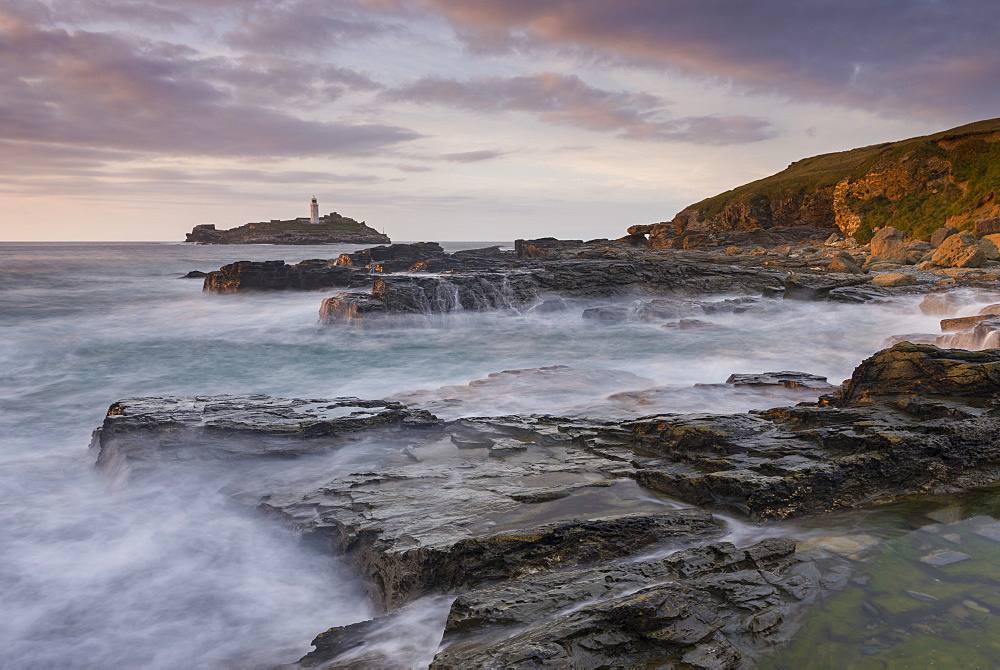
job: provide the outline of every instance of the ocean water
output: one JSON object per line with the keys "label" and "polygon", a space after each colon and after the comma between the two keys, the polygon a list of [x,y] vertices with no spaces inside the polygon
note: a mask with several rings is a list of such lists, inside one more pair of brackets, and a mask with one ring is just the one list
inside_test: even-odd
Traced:
{"label": "ocean water", "polygon": [[[824,375],[837,384],[892,334],[937,331],[937,319],[921,315],[914,298],[876,306],[775,301],[765,312],[704,317],[724,327],[701,330],[666,329],[659,323],[594,324],[581,318],[583,302],[564,312],[459,313],[403,319],[381,327],[321,326],[316,319],[320,300],[337,291],[217,295],[201,293],[201,280],[178,278],[191,269],[212,270],[236,260],[331,258],[359,247],[196,246],[148,243],[0,244],[0,556],[0,668],[252,668],[293,661],[308,651],[311,637],[329,627],[366,619],[373,613],[358,584],[340,569],[338,560],[302,543],[290,532],[229,499],[223,491],[235,475],[209,463],[166,471],[155,480],[113,491],[101,478],[86,447],[112,401],[128,396],[260,393],[289,397],[395,397],[425,405],[445,416],[509,414],[515,412],[633,416],[663,411],[740,411],[796,401],[694,385],[723,383],[730,373],[795,370]],[[449,251],[491,243],[445,243]],[[741,541],[753,542],[755,530],[740,526]]]}

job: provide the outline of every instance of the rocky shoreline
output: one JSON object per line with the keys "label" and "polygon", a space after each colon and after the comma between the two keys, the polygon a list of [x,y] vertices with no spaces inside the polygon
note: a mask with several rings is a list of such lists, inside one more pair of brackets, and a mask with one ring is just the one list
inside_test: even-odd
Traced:
{"label": "rocky shoreline", "polygon": [[[738,413],[656,413],[627,419],[542,414],[441,418],[432,399],[284,399],[262,396],[127,398],[113,404],[92,442],[98,464],[119,484],[185,461],[229,459],[280,465],[377,442],[381,456],[338,472],[300,468],[297,475],[262,479],[232,492],[232,498],[294,528],[339,557],[360,577],[381,616],[315,636],[315,650],[287,668],[408,667],[376,641],[426,599],[445,598],[451,605],[431,668],[604,667],[751,668],[791,642],[815,606],[860,578],[857,545],[845,551],[797,551],[793,539],[772,536],[745,547],[727,540],[727,518],[759,523],[810,518],[989,485],[1000,480],[1000,350],[987,349],[1000,331],[1000,304],[989,305],[973,316],[960,312],[972,292],[980,303],[1000,303],[1000,253],[990,252],[992,221],[984,221],[978,235],[944,230],[928,243],[884,227],[867,246],[824,229],[768,230],[770,240],[794,240],[769,249],[756,244],[652,249],[641,226],[614,241],[519,240],[512,251],[498,247],[449,253],[435,243],[381,246],[329,259],[233,263],[204,276],[204,291],[224,294],[264,290],[340,291],[319,301],[320,322],[328,327],[354,327],[417,315],[488,311],[515,315],[573,310],[595,327],[633,321],[681,329],[716,328],[713,317],[779,309],[782,299],[866,304],[920,296],[919,310],[941,318],[941,332],[895,335],[840,387],[816,375],[791,371],[733,374],[723,387],[775,399],[776,408]],[[641,404],[662,391],[648,388],[633,395]]]}
{"label": "rocky shoreline", "polygon": [[[793,638],[813,602],[844,587],[855,567],[837,555],[797,555],[792,540],[773,538],[742,549],[718,540],[725,531],[712,512],[740,513],[757,520],[824,514],[837,508],[868,507],[921,493],[950,492],[1000,479],[1000,452],[995,443],[1000,377],[1000,351],[973,352],[901,343],[862,362],[849,382],[813,403],[737,415],[667,415],[615,422],[546,416],[487,417],[442,421],[427,411],[384,400],[284,400],[261,396],[124,399],[114,404],[93,440],[98,464],[116,478],[145,476],[174,462],[204,459],[293,459],[343,448],[366,435],[401,446],[389,460],[329,477],[284,482],[270,489],[244,489],[234,497],[292,526],[343,557],[364,581],[384,618],[324,632],[313,641],[317,649],[292,667],[400,667],[396,659],[363,653],[371,638],[408,603],[433,594],[456,594],[444,632],[444,643],[431,668],[583,666],[625,662],[700,668],[752,667],[756,659]],[[808,375],[777,373],[730,380],[765,387],[827,386]],[[666,558],[634,560],[653,551]]]}

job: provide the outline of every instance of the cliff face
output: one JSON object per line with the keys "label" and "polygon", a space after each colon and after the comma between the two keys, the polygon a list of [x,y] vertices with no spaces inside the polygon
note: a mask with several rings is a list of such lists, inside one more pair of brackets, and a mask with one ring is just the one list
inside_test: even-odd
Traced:
{"label": "cliff face", "polygon": [[339,243],[358,244],[391,244],[390,238],[365,224],[334,212],[320,218],[319,224],[312,224],[307,221],[291,220],[250,223],[227,230],[217,230],[214,224],[206,224],[195,226],[191,233],[186,234],[186,241],[203,244],[263,244],[306,245]]}
{"label": "cliff face", "polygon": [[927,136],[802,159],[776,174],[696,203],[680,212],[672,221],[655,224],[650,232],[650,244],[655,248],[684,248],[684,239],[697,235],[719,239],[734,232],[800,226],[834,229],[867,243],[876,227],[890,225],[912,236],[927,239],[934,230],[945,225],[968,230],[975,219],[1000,216],[1000,119],[990,119]]}

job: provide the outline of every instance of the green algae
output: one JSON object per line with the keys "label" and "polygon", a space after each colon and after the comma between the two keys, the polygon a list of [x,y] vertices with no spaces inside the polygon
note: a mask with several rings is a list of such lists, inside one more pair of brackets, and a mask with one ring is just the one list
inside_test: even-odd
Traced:
{"label": "green algae", "polygon": [[[911,531],[886,541],[880,554],[872,561],[854,563],[857,571],[850,587],[815,605],[807,621],[788,647],[760,660],[759,667],[767,670],[830,669],[844,670],[940,668],[957,669],[1000,668],[1000,539],[1000,499],[998,486],[953,500],[945,508],[929,509],[925,501],[898,508],[891,513],[899,523],[908,520]],[[957,552],[969,557],[947,565],[928,564],[943,552]]]}

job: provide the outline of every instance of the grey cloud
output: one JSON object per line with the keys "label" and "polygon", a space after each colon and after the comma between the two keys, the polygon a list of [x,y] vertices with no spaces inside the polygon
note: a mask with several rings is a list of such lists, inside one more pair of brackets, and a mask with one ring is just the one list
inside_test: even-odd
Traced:
{"label": "grey cloud", "polygon": [[506,152],[495,150],[478,150],[476,151],[470,151],[444,154],[440,157],[447,162],[468,163],[490,160],[504,155]]}
{"label": "grey cloud", "polygon": [[[366,155],[419,136],[409,129],[389,125],[322,122],[303,119],[286,112],[280,99],[253,102],[243,87],[253,91],[253,81],[266,88],[269,72],[245,62],[203,58],[187,47],[135,40],[112,34],[42,28],[10,17],[0,22],[0,138],[137,152],[163,152],[169,154],[236,156]],[[343,70],[328,68],[319,70],[317,78],[331,82],[330,86],[371,88],[374,84]]]}
{"label": "grey cloud", "polygon": [[461,109],[484,112],[517,111],[535,113],[542,122],[573,126],[595,131],[618,131],[619,137],[670,142],[690,142],[704,144],[726,144],[752,142],[774,136],[775,132],[767,120],[746,116],[716,116],[670,119],[665,112],[666,100],[646,93],[614,92],[590,86],[577,76],[548,73],[508,78],[483,77],[462,81],[437,77],[425,77],[408,86],[386,90],[378,96],[384,101],[435,104]]}
{"label": "grey cloud", "polygon": [[1000,16],[995,0],[915,0],[907,2],[872,2],[868,0],[799,0],[794,1],[700,0],[617,0],[613,2],[543,0],[399,0],[407,8],[419,7],[445,15],[455,26],[458,36],[474,39],[471,49],[520,50],[542,46],[582,51],[597,57],[731,83],[748,91],[868,108],[899,115],[946,116],[995,116],[1000,102],[1000,50],[996,46]]}

